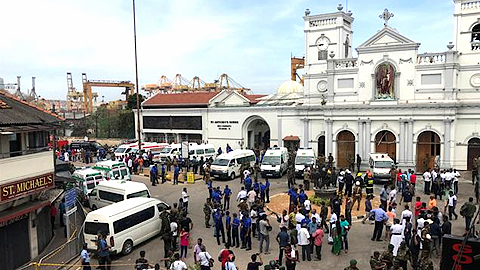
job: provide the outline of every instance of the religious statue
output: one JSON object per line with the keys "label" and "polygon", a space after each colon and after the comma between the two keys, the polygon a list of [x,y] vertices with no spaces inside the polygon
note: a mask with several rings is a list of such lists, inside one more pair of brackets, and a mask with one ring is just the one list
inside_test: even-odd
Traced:
{"label": "religious statue", "polygon": [[376,99],[394,99],[394,87],[395,73],[393,65],[385,63],[380,65],[377,69],[375,79],[376,77]]}

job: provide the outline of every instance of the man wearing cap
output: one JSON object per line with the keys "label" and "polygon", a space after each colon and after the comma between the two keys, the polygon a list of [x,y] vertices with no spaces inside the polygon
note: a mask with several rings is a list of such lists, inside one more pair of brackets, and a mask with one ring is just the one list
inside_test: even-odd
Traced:
{"label": "man wearing cap", "polygon": [[345,270],[359,270],[359,268],[355,265],[357,265],[357,261],[353,259],[351,260],[350,261],[350,265],[347,267],[343,269]]}
{"label": "man wearing cap", "polygon": [[387,250],[382,253],[380,257],[381,262],[385,263],[387,267],[385,268],[390,270],[393,265],[393,257],[394,259],[393,252],[394,246],[391,244],[389,244]]}
{"label": "man wearing cap", "polygon": [[[362,196],[362,191],[361,182],[358,180],[357,180],[353,189],[353,198],[352,209],[356,202],[358,202],[357,209],[358,212],[360,207]],[[361,177],[361,173],[358,173],[357,176],[360,175]]]}

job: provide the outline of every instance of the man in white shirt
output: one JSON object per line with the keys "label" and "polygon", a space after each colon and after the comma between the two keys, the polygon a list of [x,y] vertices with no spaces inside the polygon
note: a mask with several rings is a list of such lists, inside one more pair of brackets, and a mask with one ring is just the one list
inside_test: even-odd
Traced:
{"label": "man in white shirt", "polygon": [[397,256],[397,252],[401,242],[403,241],[403,238],[402,233],[403,229],[402,225],[398,224],[401,222],[397,219],[394,219],[394,224],[391,228],[392,235],[390,241],[390,245],[391,243],[394,247],[393,254],[395,256]]}
{"label": "man in white shirt", "polygon": [[427,171],[425,171],[423,175],[424,181],[424,193],[428,195],[430,194],[431,175],[430,170],[431,169],[427,169]]}
{"label": "man in white shirt", "polygon": [[321,220],[322,222],[322,220],[320,216],[316,211],[316,209],[312,209],[311,215],[310,219],[311,219],[315,218],[317,222],[317,224],[322,224]]}
{"label": "man in white shirt", "polygon": [[395,188],[391,188],[393,189],[389,192],[389,200],[391,206],[394,203],[396,203],[396,198],[397,190]]}
{"label": "man in white shirt", "polygon": [[182,197],[184,205],[185,210],[188,215],[188,207],[189,195],[187,193],[187,188],[183,188],[182,195]]}
{"label": "man in white shirt", "polygon": [[187,268],[186,264],[180,259],[180,256],[177,252],[174,256],[175,261],[171,264],[170,269],[171,270],[186,270]]}
{"label": "man in white shirt", "polygon": [[310,212],[311,208],[311,203],[309,199],[307,198],[304,202],[304,206],[306,211],[309,212]]}
{"label": "man in white shirt", "polygon": [[246,198],[247,196],[247,192],[243,186],[242,186],[240,191],[238,192],[236,200],[239,201],[240,201]]}
{"label": "man in white shirt", "polygon": [[299,244],[302,248],[302,260],[305,261],[306,257],[308,261],[311,261],[310,245],[309,238],[310,240],[310,235],[306,227],[306,224],[303,224],[298,232],[298,246]]}
{"label": "man in white shirt", "polygon": [[170,228],[172,236],[172,245],[176,250],[177,245],[178,229],[178,225],[176,221],[174,220],[172,220],[170,224]]}
{"label": "man in white shirt", "polygon": [[298,211],[295,216],[296,222],[297,223],[296,226],[297,231],[299,231],[301,228],[301,223],[305,218],[305,216],[303,214]]}
{"label": "man in white shirt", "polygon": [[458,215],[455,213],[455,209],[457,202],[457,198],[453,191],[450,191],[449,193],[448,204],[448,208],[449,220],[452,220],[452,215],[454,215],[456,220],[458,219]]}

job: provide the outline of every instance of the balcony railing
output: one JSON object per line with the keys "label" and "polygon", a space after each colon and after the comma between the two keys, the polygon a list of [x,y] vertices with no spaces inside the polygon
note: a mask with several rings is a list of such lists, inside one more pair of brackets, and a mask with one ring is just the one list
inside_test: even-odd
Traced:
{"label": "balcony railing", "polygon": [[442,52],[443,53],[426,53],[417,55],[417,64],[420,65],[430,65],[441,64],[445,64],[446,60],[446,53]]}
{"label": "balcony railing", "polygon": [[349,59],[343,59],[335,60],[335,69],[346,69],[357,68],[358,66],[358,62],[356,58],[351,58]]}

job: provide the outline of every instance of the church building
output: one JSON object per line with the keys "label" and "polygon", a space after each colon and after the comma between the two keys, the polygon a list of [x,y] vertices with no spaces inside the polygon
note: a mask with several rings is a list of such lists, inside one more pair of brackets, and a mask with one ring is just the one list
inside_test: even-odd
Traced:
{"label": "church building", "polygon": [[[386,8],[379,16],[385,21],[378,31],[356,48],[352,47],[354,19],[351,12],[344,10],[340,4],[334,13],[311,15],[308,9],[304,17],[305,46],[304,85],[290,80],[281,85],[276,93],[266,96],[245,94],[226,90],[221,92],[156,94],[142,103],[140,127],[143,139],[161,141],[197,140],[207,142],[223,148],[229,143],[232,148],[264,148],[274,146],[289,146],[312,147],[318,155],[332,154],[339,168],[345,168],[356,155],[360,155],[366,168],[369,153],[388,153],[398,164],[399,168],[411,168],[420,173],[428,167],[471,169],[472,158],[480,154],[480,0],[454,0],[454,30],[453,42],[445,41],[445,52],[419,54],[420,43],[410,39],[395,29],[390,20],[394,15]],[[358,56],[352,57],[355,48]]]}

